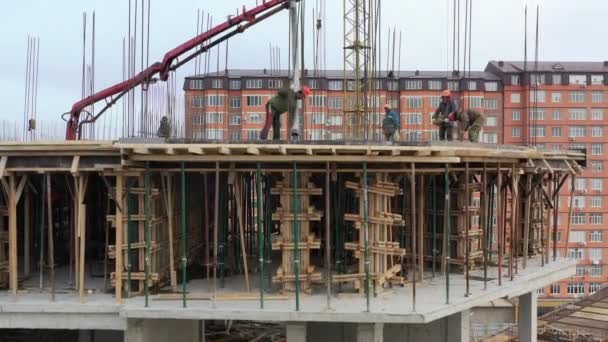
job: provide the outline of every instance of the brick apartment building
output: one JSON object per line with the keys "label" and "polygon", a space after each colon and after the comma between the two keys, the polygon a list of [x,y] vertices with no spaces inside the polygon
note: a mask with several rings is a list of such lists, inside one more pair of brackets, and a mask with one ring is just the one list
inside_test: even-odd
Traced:
{"label": "brick apartment building", "polygon": [[[465,107],[470,107],[485,113],[486,121],[480,140],[485,143],[528,144],[557,149],[586,148],[590,160],[586,172],[576,180],[571,229],[567,255],[580,260],[576,276],[539,290],[539,296],[546,298],[566,298],[594,292],[608,280],[608,274],[603,262],[608,241],[603,215],[608,204],[604,204],[605,191],[603,184],[607,174],[604,168],[604,111],[608,104],[605,93],[608,88],[608,62],[571,63],[539,62],[536,72],[524,72],[524,62],[490,61],[483,72],[474,71],[465,79],[457,73],[429,71],[382,72],[369,93],[368,105],[372,114],[370,139],[382,140],[381,124],[384,104],[388,103],[401,114],[401,139],[407,141],[437,140],[437,129],[431,124],[431,116],[440,101],[439,95],[442,89],[451,89],[455,99],[463,99]],[[185,132],[188,139],[237,140],[257,140],[265,119],[265,103],[281,88],[288,84],[287,71],[273,72],[266,70],[231,70],[223,72],[185,78]],[[305,140],[341,140],[344,136],[344,126],[353,123],[344,119],[343,111],[352,109],[354,81],[344,81],[344,71],[328,71],[315,73],[305,72],[305,82],[313,91],[306,103],[302,126]],[[569,186],[564,186],[561,195],[557,238],[558,253],[564,254],[569,203]],[[281,138],[287,139],[286,115],[282,116]],[[528,63],[528,70],[534,70],[534,63]]]}

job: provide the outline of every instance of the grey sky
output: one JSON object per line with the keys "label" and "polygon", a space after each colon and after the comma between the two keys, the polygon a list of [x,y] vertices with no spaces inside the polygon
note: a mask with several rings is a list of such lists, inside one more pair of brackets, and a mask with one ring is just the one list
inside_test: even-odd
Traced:
{"label": "grey sky", "polygon": [[[122,38],[127,35],[128,0],[22,0],[5,2],[0,18],[0,69],[0,91],[3,109],[0,113],[0,119],[22,121],[23,111],[27,34],[37,35],[41,38],[38,109],[40,119],[58,119],[80,96],[80,85],[82,52],[82,11],[90,12],[96,11],[97,28],[96,47],[96,89],[106,88],[121,79]],[[599,61],[608,60],[608,45],[602,44],[608,12],[608,2],[603,0],[474,0],[472,63],[474,69],[483,69],[489,59],[523,59],[523,5],[529,3],[529,34],[532,50],[535,5],[541,3],[540,60],[566,60]],[[446,47],[447,39],[452,40],[446,19],[448,0],[382,0],[382,20],[384,40],[389,25],[404,30],[401,69],[445,70],[448,56],[451,60],[451,48]],[[165,52],[195,35],[197,7],[210,12],[217,22],[244,5],[251,9],[256,0],[152,0],[150,62],[160,60]],[[286,66],[287,46],[287,11],[230,40],[229,68],[263,68],[269,66],[269,43],[281,46],[282,66]],[[327,67],[342,69],[342,0],[327,0]],[[311,67],[311,19],[307,19],[308,66]],[[183,76],[193,73],[194,65],[189,63],[178,74],[180,88]],[[317,1],[307,0],[307,11],[310,12]]]}

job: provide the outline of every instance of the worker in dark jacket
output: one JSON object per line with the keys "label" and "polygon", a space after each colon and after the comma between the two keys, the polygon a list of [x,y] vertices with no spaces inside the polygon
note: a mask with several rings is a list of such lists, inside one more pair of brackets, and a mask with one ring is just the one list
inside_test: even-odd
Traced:
{"label": "worker in dark jacket", "polygon": [[439,139],[451,141],[452,139],[452,134],[453,120],[450,120],[450,113],[453,118],[455,111],[456,113],[456,108],[451,98],[451,92],[446,89],[441,94],[441,101],[433,116],[433,124],[439,127]]}
{"label": "worker in dark jacket", "polygon": [[160,123],[159,127],[157,131],[157,136],[160,138],[164,138],[166,139],[170,137],[171,127],[171,126],[167,117],[168,116],[163,116]]}
{"label": "worker in dark jacket", "polygon": [[481,113],[477,111],[470,109],[459,111],[456,118],[459,122],[459,124],[462,128],[463,132],[468,132],[469,141],[475,143],[479,142],[479,134],[485,122],[485,116]]}
{"label": "worker in dark jacket", "polygon": [[269,129],[272,122],[273,134],[273,140],[280,140],[280,129],[281,125],[280,120],[280,114],[287,112],[288,114],[288,124],[293,122],[293,121],[297,107],[297,101],[306,98],[310,93],[309,87],[303,86],[301,90],[295,91],[290,88],[284,88],[278,91],[279,92],[266,103],[266,117],[264,126],[260,134],[260,139],[267,139]]}
{"label": "worker in dark jacket", "polygon": [[382,123],[383,130],[387,141],[394,141],[399,140],[400,122],[399,114],[392,110],[389,104],[384,105],[385,113],[385,117]]}

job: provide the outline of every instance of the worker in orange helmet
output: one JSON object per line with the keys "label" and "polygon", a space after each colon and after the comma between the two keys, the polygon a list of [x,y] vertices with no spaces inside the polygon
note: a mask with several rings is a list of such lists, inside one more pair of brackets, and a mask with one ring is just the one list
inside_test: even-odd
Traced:
{"label": "worker in orange helmet", "polygon": [[433,123],[439,127],[439,139],[451,141],[453,137],[452,133],[453,123],[455,119],[456,106],[452,100],[452,95],[450,91],[446,89],[441,94],[441,101],[433,116]]}
{"label": "worker in orange helmet", "polygon": [[260,139],[267,139],[268,133],[270,128],[270,124],[272,123],[273,135],[273,140],[280,140],[280,130],[281,126],[280,119],[280,114],[287,112],[288,114],[288,125],[292,123],[294,118],[297,107],[297,101],[305,98],[310,95],[310,90],[308,86],[303,86],[301,90],[295,91],[290,88],[284,88],[278,91],[279,92],[266,103],[266,117],[264,126],[260,134]]}

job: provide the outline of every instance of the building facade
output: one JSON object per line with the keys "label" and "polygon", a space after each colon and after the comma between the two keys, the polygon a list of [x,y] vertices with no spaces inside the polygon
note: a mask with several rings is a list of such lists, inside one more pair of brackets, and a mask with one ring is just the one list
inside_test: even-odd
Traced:
{"label": "building facade", "polygon": [[[549,149],[585,149],[589,158],[588,166],[582,177],[576,178],[569,238],[566,237],[570,192],[570,184],[563,186],[560,195],[557,241],[558,253],[579,260],[577,275],[539,290],[540,298],[571,298],[595,292],[608,280],[608,272],[603,261],[607,256],[608,238],[607,223],[602,219],[608,205],[605,200],[604,182],[608,175],[604,168],[605,128],[604,117],[608,101],[605,94],[608,89],[608,62],[546,62],[534,63],[490,61],[483,72],[476,71],[462,75],[456,72],[416,71],[382,72],[368,91],[369,125],[368,140],[382,140],[381,124],[384,113],[383,106],[388,104],[401,114],[400,138],[408,142],[438,140],[438,133],[430,118],[440,102],[440,91],[450,88],[456,101],[463,101],[464,108],[472,108],[485,114],[486,120],[480,140],[484,143],[531,145]],[[228,141],[257,140],[265,120],[265,104],[279,89],[288,85],[287,71],[273,72],[266,70],[231,70],[224,72],[187,77],[184,84],[185,97],[185,138],[196,140],[217,140]],[[342,71],[327,71],[314,73],[304,72],[304,82],[312,91],[305,104],[302,128],[305,140],[343,140],[348,126],[353,124],[352,117],[342,114],[354,108],[354,81]],[[281,138],[288,139],[287,115],[282,115]]]}

